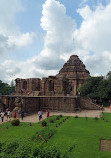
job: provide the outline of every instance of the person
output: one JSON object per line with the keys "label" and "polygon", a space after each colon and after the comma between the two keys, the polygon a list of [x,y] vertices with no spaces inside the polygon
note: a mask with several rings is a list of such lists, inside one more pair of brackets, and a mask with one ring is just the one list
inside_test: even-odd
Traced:
{"label": "person", "polygon": [[41,118],[42,120],[42,116],[43,112],[41,110]]}
{"label": "person", "polygon": [[7,121],[9,117],[10,119],[10,110],[8,108],[7,117]]}
{"label": "person", "polygon": [[47,119],[49,116],[49,110],[47,110]]}
{"label": "person", "polygon": [[110,105],[110,112],[111,110],[111,103]]}
{"label": "person", "polygon": [[21,117],[23,121],[24,115],[24,111],[21,111]]}
{"label": "person", "polygon": [[1,120],[3,123],[4,119],[4,112],[2,110],[1,115]]}
{"label": "person", "polygon": [[39,120],[40,121],[42,117],[41,118],[42,114],[40,110],[39,112],[38,110]]}
{"label": "person", "polygon": [[15,120],[16,119],[16,115],[17,115],[15,110],[14,115]]}

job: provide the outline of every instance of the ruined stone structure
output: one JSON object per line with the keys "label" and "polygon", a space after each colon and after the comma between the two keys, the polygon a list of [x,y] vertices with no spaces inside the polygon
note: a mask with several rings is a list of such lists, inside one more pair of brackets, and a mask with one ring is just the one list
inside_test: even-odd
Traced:
{"label": "ruined stone structure", "polygon": [[0,95],[1,103],[3,104],[0,104],[2,108],[3,109],[7,109],[5,108],[9,107],[11,111],[15,109],[19,109],[18,114],[21,108],[26,113],[32,113],[36,112],[41,109],[41,110],[45,111],[48,109],[51,111],[73,112],[84,109],[95,110],[103,109],[102,108],[102,107],[93,103],[91,99],[83,98],[82,97],[77,95],[78,94],[77,90],[80,85],[84,84],[85,79],[89,77],[89,73],[90,72],[85,69],[85,65],[83,63],[78,57],[77,55],[74,55],[70,57],[70,58],[63,66],[63,67],[56,76],[49,76],[48,78],[44,78],[40,79],[39,78],[21,79],[16,79],[16,91],[15,95],[1,96]]}
{"label": "ruined stone structure", "polygon": [[16,82],[16,95],[21,95],[21,93],[25,94],[29,94],[33,96],[76,96],[78,92],[77,91],[78,87],[83,84],[84,84],[85,79],[89,77],[89,71],[85,69],[85,65],[83,63],[78,57],[77,55],[72,55],[68,61],[63,65],[63,67],[56,76],[50,76],[47,78],[43,78],[41,79],[37,78],[23,79],[19,79],[19,78],[15,80]]}
{"label": "ruined stone structure", "polygon": [[[80,111],[85,109],[90,110],[101,110],[102,108],[102,107],[96,104],[95,104],[90,100],[86,98],[83,98],[79,96],[45,96],[32,97],[30,96],[13,96],[10,95],[6,96],[1,96],[2,102],[4,103],[5,107],[5,108],[2,107],[2,109],[6,109],[8,107],[9,107],[11,111],[18,109],[17,111],[19,114],[20,109],[24,110],[24,112],[28,114],[33,113],[37,113],[37,111],[41,109],[42,111],[46,111],[48,108],[50,111],[67,112],[75,112],[79,110]],[[19,98],[19,102],[17,102],[17,98]]]}

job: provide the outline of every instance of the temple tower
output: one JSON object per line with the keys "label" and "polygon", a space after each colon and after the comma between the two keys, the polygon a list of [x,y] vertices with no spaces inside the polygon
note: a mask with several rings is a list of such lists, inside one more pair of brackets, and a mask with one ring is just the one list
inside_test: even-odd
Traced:
{"label": "temple tower", "polygon": [[77,94],[77,90],[80,85],[84,84],[85,79],[89,77],[90,75],[89,71],[87,70],[86,70],[85,66],[82,61],[81,61],[77,55],[72,55],[68,61],[63,65],[63,67],[56,76],[57,78],[61,78],[68,79],[70,85],[72,89],[72,95],[76,96]]}

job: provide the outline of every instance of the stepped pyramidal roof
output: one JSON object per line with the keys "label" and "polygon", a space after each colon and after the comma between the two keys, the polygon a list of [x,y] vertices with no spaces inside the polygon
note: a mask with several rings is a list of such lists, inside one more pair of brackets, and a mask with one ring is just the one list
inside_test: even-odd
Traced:
{"label": "stepped pyramidal roof", "polygon": [[64,78],[75,79],[84,79],[89,77],[90,75],[89,71],[87,70],[86,70],[85,66],[82,61],[81,61],[77,55],[72,55],[68,61],[63,65],[63,67],[56,76],[58,78],[62,78],[66,77]]}

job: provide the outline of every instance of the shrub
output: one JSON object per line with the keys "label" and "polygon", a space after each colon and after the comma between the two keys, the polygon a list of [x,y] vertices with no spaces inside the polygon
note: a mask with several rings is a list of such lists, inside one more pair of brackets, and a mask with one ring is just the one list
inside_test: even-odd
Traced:
{"label": "shrub", "polygon": [[0,154],[2,150],[2,145],[3,145],[0,141]]}
{"label": "shrub", "polygon": [[98,117],[95,117],[96,122],[98,119]]}
{"label": "shrub", "polygon": [[33,157],[37,157],[39,155],[40,151],[40,147],[38,146],[34,146],[33,150],[32,148],[33,156]]}
{"label": "shrub", "polygon": [[53,123],[54,123],[54,119],[52,119],[48,122]]}
{"label": "shrub", "polygon": [[19,126],[20,122],[19,119],[15,119],[11,121],[11,125],[14,126]]}
{"label": "shrub", "polygon": [[31,139],[32,141],[45,142],[43,141],[47,142],[48,140],[49,139],[54,135],[56,131],[54,130],[56,129],[51,129],[47,128],[45,129],[35,133],[32,137]]}
{"label": "shrub", "polygon": [[14,154],[15,150],[18,148],[19,144],[17,141],[14,141],[7,143],[4,145],[3,145],[2,149],[5,155],[9,155],[12,154],[10,155]]}
{"label": "shrub", "polygon": [[17,158],[27,158],[31,156],[31,151],[32,153],[31,149],[32,147],[30,143],[28,142],[22,142],[16,150],[15,155],[14,153],[14,158],[16,157]]}
{"label": "shrub", "polygon": [[78,118],[78,115],[76,115],[75,118]]}
{"label": "shrub", "polygon": [[43,127],[47,126],[47,123],[44,119],[41,123]]}
{"label": "shrub", "polygon": [[60,118],[60,116],[58,116],[57,115],[56,120],[59,120]]}
{"label": "shrub", "polygon": [[54,146],[49,146],[51,147],[47,147],[43,150],[42,155],[39,155],[43,158],[60,158],[61,154],[59,150]]}
{"label": "shrub", "polygon": [[75,148],[75,144],[73,144],[69,147],[68,152],[70,152]]}
{"label": "shrub", "polygon": [[59,117],[62,117],[62,114],[60,114]]}

